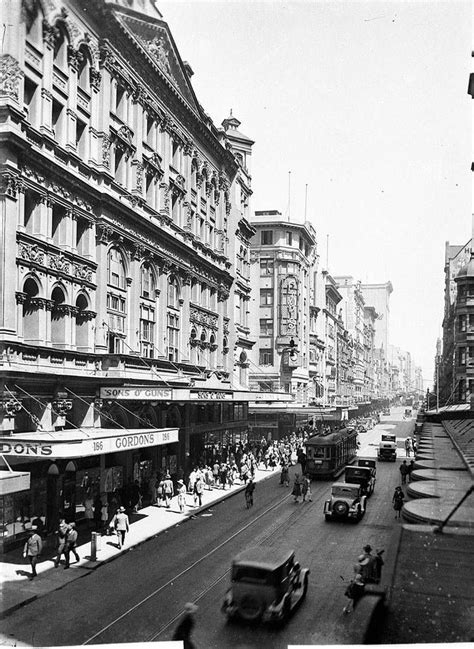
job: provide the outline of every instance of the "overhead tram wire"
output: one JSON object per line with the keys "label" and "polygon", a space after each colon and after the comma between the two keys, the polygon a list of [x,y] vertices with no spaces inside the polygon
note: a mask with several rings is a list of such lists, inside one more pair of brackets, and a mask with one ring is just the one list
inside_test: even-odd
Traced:
{"label": "overhead tram wire", "polygon": [[[118,401],[114,401],[115,405],[119,406],[126,412],[134,417],[140,422],[147,425],[145,427],[156,429],[152,426],[150,427],[150,422],[142,418],[138,415],[124,406]],[[101,412],[101,416],[103,416],[114,423],[119,425],[121,429],[128,430],[133,430],[123,426],[119,424],[111,417]],[[73,392],[70,388],[66,388],[73,396],[81,401],[86,404],[89,404],[89,402]]]}
{"label": "overhead tram wire", "polygon": [[[39,424],[41,430],[47,434],[53,435],[53,431],[45,431],[38,418],[34,414],[29,412],[27,408],[22,404],[21,404],[23,408],[37,425]],[[77,426],[64,415],[65,422],[71,425],[73,429],[78,430],[82,432],[88,437],[93,437],[87,432],[87,428],[84,428]],[[47,404],[43,401],[35,397],[17,385],[14,387],[19,390],[38,403],[42,406],[47,407]],[[102,415],[107,419],[108,419],[118,426],[124,430],[128,430],[127,428],[119,424],[112,418],[106,415]],[[85,403],[89,405],[89,402],[82,399],[70,391],[73,395],[81,400]],[[51,410],[58,416],[60,415],[55,410],[51,405]],[[10,390],[6,387],[7,390],[12,394]]]}
{"label": "overhead tram wire", "polygon": [[[167,386],[171,388],[173,387],[166,378],[159,374],[153,366],[147,363],[145,359],[141,356],[138,356],[139,361],[141,362],[157,376],[159,380],[163,381]],[[134,351],[126,341],[122,339],[122,343],[127,347],[130,352],[134,353]],[[168,361],[177,371],[178,373],[182,374],[182,372],[172,361]],[[108,328],[109,332],[111,330],[109,324],[103,321],[102,325]]]}

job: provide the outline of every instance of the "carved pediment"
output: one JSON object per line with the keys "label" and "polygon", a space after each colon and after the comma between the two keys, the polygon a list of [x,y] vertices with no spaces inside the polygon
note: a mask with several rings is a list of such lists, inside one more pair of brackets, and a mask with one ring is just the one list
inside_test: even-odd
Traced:
{"label": "carved pediment", "polygon": [[148,22],[129,15],[119,14],[119,19],[125,29],[130,33],[153,63],[167,79],[172,83],[182,96],[196,111],[200,112],[189,78],[186,67],[183,63],[168,28],[167,23],[158,21]]}

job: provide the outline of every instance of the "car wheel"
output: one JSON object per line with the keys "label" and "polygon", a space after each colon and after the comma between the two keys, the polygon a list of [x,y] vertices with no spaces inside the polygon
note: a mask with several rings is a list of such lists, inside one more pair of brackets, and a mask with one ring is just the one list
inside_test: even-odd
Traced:
{"label": "car wheel", "polygon": [[349,507],[347,503],[343,501],[335,501],[332,508],[334,513],[341,517],[347,515],[349,510]]}
{"label": "car wheel", "polygon": [[288,595],[284,602],[283,609],[282,621],[286,622],[289,618],[291,614],[291,595]]}
{"label": "car wheel", "polygon": [[241,618],[247,621],[254,621],[260,618],[263,612],[263,606],[261,601],[254,596],[250,595],[245,595],[242,599],[239,606],[239,614]]}

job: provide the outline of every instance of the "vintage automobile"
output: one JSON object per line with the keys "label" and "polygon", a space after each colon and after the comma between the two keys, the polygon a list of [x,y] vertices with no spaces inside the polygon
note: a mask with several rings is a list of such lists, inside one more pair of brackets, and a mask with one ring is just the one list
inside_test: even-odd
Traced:
{"label": "vintage automobile", "polygon": [[395,434],[387,433],[382,433],[377,453],[378,460],[396,461],[396,456],[397,443]]}
{"label": "vintage automobile", "polygon": [[390,408],[386,408],[384,409],[382,414],[388,416],[391,414]]}
{"label": "vintage automobile", "polygon": [[376,475],[377,463],[375,458],[359,458],[361,457],[357,458],[357,466],[362,467],[366,467],[370,468],[375,479]]}
{"label": "vintage automobile", "polygon": [[299,563],[295,561],[295,553],[291,550],[279,550],[275,548],[256,547],[247,549],[233,559],[231,573],[231,588],[227,591],[222,607],[222,612],[226,614],[229,620],[240,619],[249,622],[285,622],[298,605],[302,602],[307,592],[309,569],[302,569]]}
{"label": "vintage automobile", "polygon": [[373,493],[375,486],[375,476],[371,468],[362,466],[345,466],[344,479],[345,483],[358,484],[361,486],[363,495],[369,496]]}
{"label": "vintage automobile", "polygon": [[358,522],[364,516],[366,509],[366,495],[363,494],[361,485],[353,483],[337,482],[332,485],[330,500],[325,501],[324,507],[325,521],[350,519]]}

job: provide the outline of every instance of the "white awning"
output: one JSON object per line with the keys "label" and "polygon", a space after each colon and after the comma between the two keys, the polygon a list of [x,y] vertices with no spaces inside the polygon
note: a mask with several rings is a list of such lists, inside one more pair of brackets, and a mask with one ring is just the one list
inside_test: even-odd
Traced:
{"label": "white awning", "polygon": [[24,433],[0,438],[0,455],[18,457],[29,459],[48,459],[85,457],[167,444],[177,442],[179,432],[177,428],[152,429],[132,429],[82,428],[77,429],[48,432]]}
{"label": "white awning", "polygon": [[30,473],[7,470],[0,470],[0,496],[6,495],[30,489]]}

